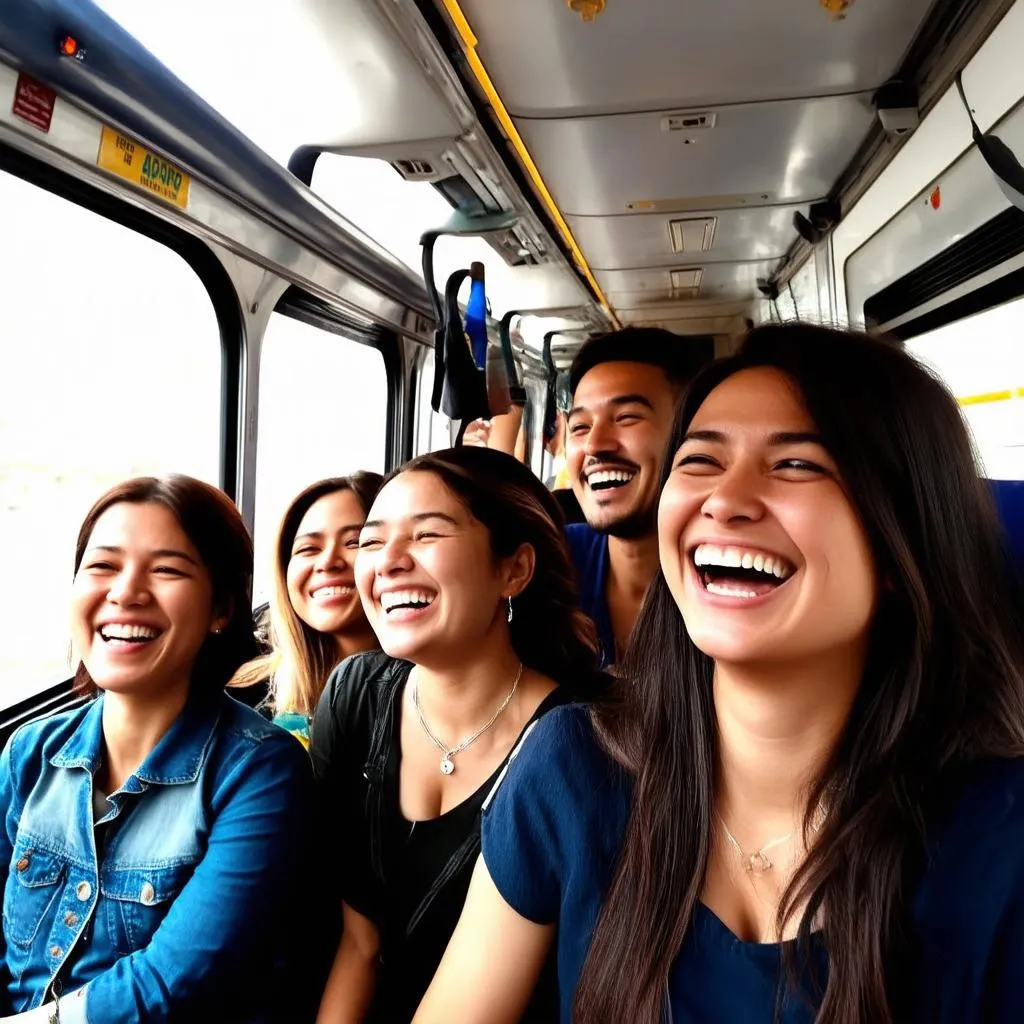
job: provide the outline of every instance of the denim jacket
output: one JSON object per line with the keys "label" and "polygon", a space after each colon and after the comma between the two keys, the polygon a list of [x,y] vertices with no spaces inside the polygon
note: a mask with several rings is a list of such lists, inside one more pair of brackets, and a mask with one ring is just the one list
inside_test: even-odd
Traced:
{"label": "denim jacket", "polygon": [[94,825],[92,778],[102,760],[102,696],[87,705],[19,728],[0,755],[0,870],[3,883],[3,939],[0,955],[0,1014],[30,1010],[58,995],[85,992],[59,1001],[62,1024],[110,1024],[207,1019],[238,1021],[266,1020],[273,971],[296,938],[289,934],[297,902],[298,880],[309,870],[312,772],[307,755],[294,738],[224,694],[193,698],[144,762],[109,799],[108,810]]}

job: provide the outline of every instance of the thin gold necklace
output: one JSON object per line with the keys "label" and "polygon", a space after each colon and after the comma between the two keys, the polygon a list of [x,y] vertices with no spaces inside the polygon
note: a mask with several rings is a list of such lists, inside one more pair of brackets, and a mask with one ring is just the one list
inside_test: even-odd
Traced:
{"label": "thin gold necklace", "polygon": [[767,851],[776,847],[792,839],[794,831],[788,833],[766,843],[752,853],[745,852],[729,829],[721,815],[716,812],[719,821],[726,837],[731,846],[736,850],[745,869],[749,873],[756,875],[761,875],[771,870],[774,866],[773,860],[767,856]]}

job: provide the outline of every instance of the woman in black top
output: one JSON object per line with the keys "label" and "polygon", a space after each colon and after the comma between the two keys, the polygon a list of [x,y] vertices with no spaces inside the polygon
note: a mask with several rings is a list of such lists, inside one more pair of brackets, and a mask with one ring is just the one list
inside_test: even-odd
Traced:
{"label": "woman in black top", "polygon": [[[321,1006],[318,1024],[399,1023],[410,1020],[440,961],[460,913],[479,846],[480,810],[522,735],[546,710],[579,696],[595,679],[596,643],[592,624],[580,612],[558,504],[527,468],[509,456],[486,448],[464,447],[417,458],[387,480],[377,497],[361,532],[355,584],[383,651],[350,657],[333,672],[313,719],[311,750],[321,792],[327,847],[338,852],[344,932]],[[525,1021],[557,1021],[557,999],[545,979]]]}

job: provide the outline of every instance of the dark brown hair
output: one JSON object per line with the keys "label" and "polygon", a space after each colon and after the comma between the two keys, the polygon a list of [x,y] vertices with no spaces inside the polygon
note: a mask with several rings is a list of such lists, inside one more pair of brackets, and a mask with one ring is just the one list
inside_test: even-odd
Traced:
{"label": "dark brown hair", "polygon": [[580,610],[574,570],[564,532],[564,520],[558,502],[529,469],[513,457],[500,451],[474,446],[465,446],[418,456],[387,478],[385,485],[397,475],[412,472],[434,472],[446,486],[489,531],[492,551],[497,559],[510,556],[523,544],[531,545],[536,555],[533,577],[514,603],[514,614],[510,629],[512,646],[524,664],[560,683],[576,683],[596,672],[598,662],[596,632],[592,622]]}
{"label": "dark brown hair", "polygon": [[[775,367],[797,386],[870,539],[879,579],[887,581],[874,620],[865,672],[843,735],[806,799],[805,834],[826,792],[829,813],[806,859],[790,883],[779,908],[779,929],[803,907],[796,946],[786,946],[790,986],[796,978],[795,950],[810,950],[811,921],[821,920],[829,956],[827,984],[818,993],[817,1024],[888,1024],[907,1017],[900,981],[911,956],[908,902],[925,853],[926,832],[966,766],[976,759],[1024,754],[1024,647],[1018,622],[1021,605],[1013,588],[990,492],[978,475],[972,446],[956,402],[939,380],[897,346],[855,333],[796,323],[754,329],[737,355],[709,367],[697,378],[683,400],[672,434],[664,478],[693,417],[708,395],[730,376],[748,368]],[[647,594],[622,670],[623,686],[616,708],[595,710],[598,735],[635,775],[634,796],[619,863],[601,913],[575,998],[576,1024],[616,1021],[660,1024],[670,967],[682,947],[702,891],[712,840],[714,780],[718,754],[712,689],[713,661],[695,647],[660,571]]]}
{"label": "dark brown hair", "polygon": [[348,491],[355,495],[365,517],[383,480],[379,473],[360,471],[348,476],[328,478],[312,484],[299,493],[286,510],[279,528],[274,549],[274,582],[270,608],[271,640],[274,649],[243,666],[231,681],[231,687],[246,687],[271,679],[270,701],[275,712],[292,711],[311,716],[328,676],[338,659],[338,646],[334,636],[316,631],[303,621],[295,611],[288,593],[287,572],[296,535],[303,518],[312,506],[323,497],[342,491]]}
{"label": "dark brown hair", "polygon": [[611,362],[633,362],[655,366],[663,371],[674,389],[679,390],[693,378],[703,361],[699,348],[695,349],[691,341],[662,328],[630,326],[620,330],[591,337],[579,350],[574,358],[569,372],[571,392],[573,396],[582,378],[596,366]]}
{"label": "dark brown hair", "polygon": [[[97,521],[112,506],[121,503],[162,505],[172,513],[197,551],[211,579],[214,609],[231,617],[220,634],[207,636],[194,663],[191,685],[210,692],[222,689],[241,664],[257,652],[251,613],[251,586],[253,566],[253,548],[251,539],[237,508],[223,492],[208,484],[184,475],[171,475],[162,478],[148,477],[135,478],[114,486],[93,505],[80,527],[76,546],[74,570],[77,574]],[[83,693],[95,693],[97,689],[83,663],[79,663],[75,675],[75,689]]]}

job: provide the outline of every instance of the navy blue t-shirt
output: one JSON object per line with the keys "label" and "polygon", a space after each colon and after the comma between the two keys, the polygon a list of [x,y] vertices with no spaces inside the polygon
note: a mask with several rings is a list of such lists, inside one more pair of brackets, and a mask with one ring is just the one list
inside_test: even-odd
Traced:
{"label": "navy blue t-shirt", "polygon": [[[543,924],[557,923],[557,953],[562,1023],[570,1024],[573,998],[606,890],[610,883],[627,820],[631,787],[628,775],[598,747],[586,709],[577,704],[552,711],[532,730],[484,815],[482,831],[483,855],[489,872],[506,903],[527,919]],[[906,1005],[913,1007],[912,1024],[1019,1024],[1024,1018],[1024,761],[991,761],[977,767],[929,849],[929,865],[917,883],[912,906],[920,968],[907,978]],[[739,941],[705,904],[698,904],[692,926],[670,972],[669,995],[673,1024],[772,1024],[782,971],[781,945]],[[780,1024],[811,1024],[815,1015],[798,996],[788,996],[779,1019]],[[827,971],[827,958],[820,946],[821,967]]]}
{"label": "navy blue t-shirt", "polygon": [[606,585],[608,573],[608,536],[595,530],[584,522],[566,526],[566,534],[577,576],[577,583],[580,593],[580,607],[596,624],[601,647],[600,667],[605,668],[615,661],[615,642],[606,595]]}

